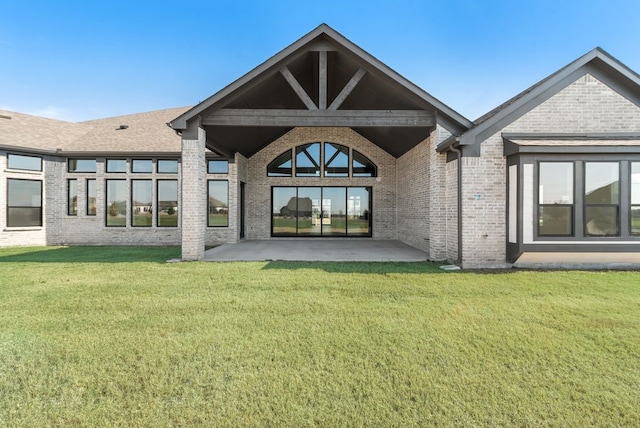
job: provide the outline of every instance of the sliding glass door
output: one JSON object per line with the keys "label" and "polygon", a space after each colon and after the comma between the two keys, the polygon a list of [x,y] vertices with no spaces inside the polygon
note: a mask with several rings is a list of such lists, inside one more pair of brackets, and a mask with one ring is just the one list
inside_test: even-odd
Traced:
{"label": "sliding glass door", "polygon": [[357,236],[371,236],[371,187],[272,187],[272,236],[326,237]]}

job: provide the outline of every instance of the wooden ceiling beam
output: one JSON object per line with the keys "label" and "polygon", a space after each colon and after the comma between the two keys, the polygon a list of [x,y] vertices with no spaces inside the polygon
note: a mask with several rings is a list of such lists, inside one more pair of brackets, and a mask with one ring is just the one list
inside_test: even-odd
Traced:
{"label": "wooden ceiling beam", "polygon": [[362,78],[368,72],[364,69],[359,67],[359,69],[345,86],[328,108],[328,110],[337,110],[344,101],[350,94]]}
{"label": "wooden ceiling beam", "polygon": [[295,77],[286,66],[282,68],[281,67],[280,72],[298,96],[309,110],[317,110],[318,108]]}
{"label": "wooden ceiling beam", "polygon": [[307,110],[282,109],[221,109],[202,119],[202,125],[215,126],[288,127],[307,126],[333,126],[356,127],[434,127],[436,123],[435,115],[431,112],[420,110]]}

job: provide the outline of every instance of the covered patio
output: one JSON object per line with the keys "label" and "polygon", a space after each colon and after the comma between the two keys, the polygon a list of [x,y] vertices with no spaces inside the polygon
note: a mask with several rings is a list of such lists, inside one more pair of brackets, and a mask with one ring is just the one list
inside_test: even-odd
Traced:
{"label": "covered patio", "polygon": [[427,253],[396,240],[365,240],[361,239],[343,240],[303,239],[284,239],[282,240],[246,240],[235,243],[226,243],[205,251],[204,261],[327,261],[348,262],[352,261],[365,262],[427,262]]}

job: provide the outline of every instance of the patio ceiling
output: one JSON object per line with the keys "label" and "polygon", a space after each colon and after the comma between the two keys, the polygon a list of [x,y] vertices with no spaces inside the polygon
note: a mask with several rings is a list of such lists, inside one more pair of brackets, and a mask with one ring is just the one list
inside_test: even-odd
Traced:
{"label": "patio ceiling", "polygon": [[257,68],[171,122],[169,126],[179,131],[198,121],[207,133],[207,145],[209,149],[228,156],[237,152],[249,157],[293,128],[301,126],[320,127],[350,127],[395,157],[399,157],[430,135],[438,122],[456,135],[471,126],[470,122],[351,43],[326,25],[322,25]]}

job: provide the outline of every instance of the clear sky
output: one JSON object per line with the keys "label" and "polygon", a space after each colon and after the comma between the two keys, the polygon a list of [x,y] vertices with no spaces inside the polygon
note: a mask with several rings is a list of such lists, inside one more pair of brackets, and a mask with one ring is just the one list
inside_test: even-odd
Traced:
{"label": "clear sky", "polygon": [[324,22],[365,50],[467,118],[475,119],[598,45],[632,69],[640,73],[640,1],[549,0],[466,0],[311,1],[303,0],[228,1],[100,0],[22,0],[2,2],[0,9],[0,108],[72,121],[78,121],[195,104],[229,84]]}

